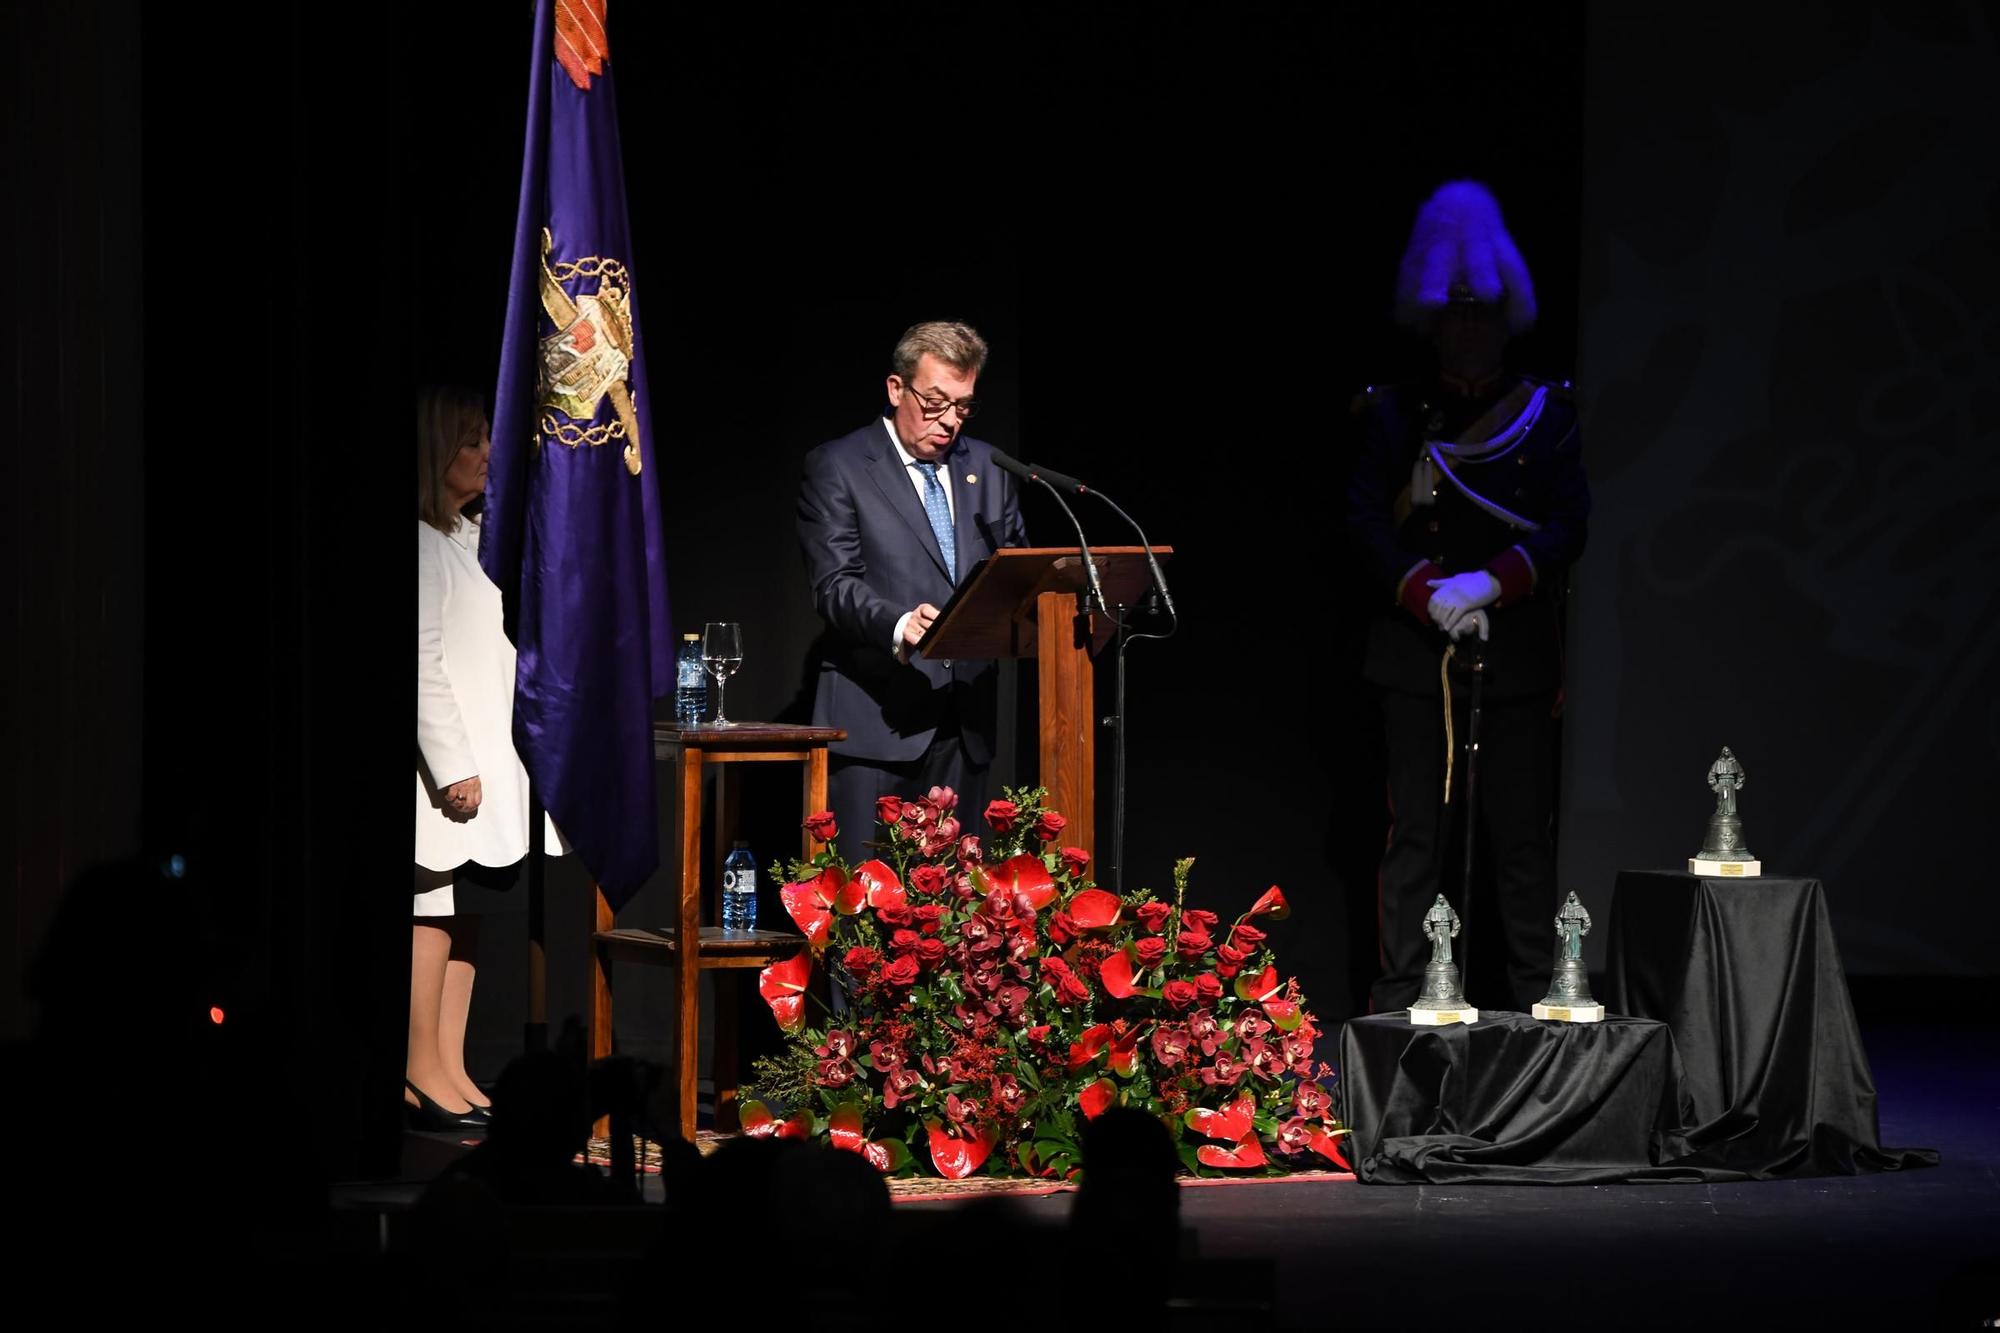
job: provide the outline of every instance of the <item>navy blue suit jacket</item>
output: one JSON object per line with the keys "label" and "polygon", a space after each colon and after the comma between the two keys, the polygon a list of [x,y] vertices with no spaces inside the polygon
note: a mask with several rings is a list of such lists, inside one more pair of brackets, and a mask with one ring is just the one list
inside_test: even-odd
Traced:
{"label": "navy blue suit jacket", "polygon": [[[924,601],[943,608],[955,590],[935,534],[882,418],[818,447],[806,455],[798,505],[798,530],[816,609],[828,626],[815,647],[818,673],[813,716],[815,724],[844,728],[849,739],[832,747],[835,752],[883,762],[908,762],[923,755],[941,722],[955,719],[972,762],[983,767],[992,756],[996,708],[994,662],[925,660],[912,649],[908,663],[895,660],[893,634],[898,619]],[[990,444],[960,434],[939,475],[952,488],[958,581],[996,548],[1026,544],[1013,479],[993,464]]]}

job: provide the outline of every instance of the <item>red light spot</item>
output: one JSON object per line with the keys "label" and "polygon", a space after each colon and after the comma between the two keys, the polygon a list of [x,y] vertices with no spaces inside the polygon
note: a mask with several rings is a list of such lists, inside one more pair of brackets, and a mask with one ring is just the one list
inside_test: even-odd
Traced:
{"label": "red light spot", "polygon": [[225,1014],[222,1008],[218,1006],[212,1006],[208,1012],[212,1023],[216,1025],[222,1025],[225,1021]]}

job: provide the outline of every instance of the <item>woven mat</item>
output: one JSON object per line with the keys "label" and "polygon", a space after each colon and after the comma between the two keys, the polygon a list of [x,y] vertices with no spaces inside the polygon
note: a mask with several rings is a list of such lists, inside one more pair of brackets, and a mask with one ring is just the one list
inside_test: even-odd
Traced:
{"label": "woven mat", "polygon": [[[898,1178],[887,1181],[893,1201],[956,1199],[980,1197],[1043,1197],[1076,1189],[1074,1185],[1046,1180],[982,1176],[956,1181],[919,1177]],[[1187,1188],[1305,1183],[1352,1182],[1355,1178],[1351,1172],[1303,1171],[1282,1177],[1182,1177],[1178,1183]],[[638,1139],[635,1154],[639,1169],[646,1174],[659,1174],[661,1158],[658,1142]],[[602,1167],[610,1164],[608,1139],[593,1137],[582,1160]],[[697,1133],[696,1148],[706,1156],[733,1136],[704,1130]]]}

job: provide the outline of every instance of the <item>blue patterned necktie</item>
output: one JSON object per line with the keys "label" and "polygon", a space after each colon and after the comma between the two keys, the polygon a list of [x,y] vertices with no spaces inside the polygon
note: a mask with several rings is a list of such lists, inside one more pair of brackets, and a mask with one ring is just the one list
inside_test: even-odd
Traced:
{"label": "blue patterned necktie", "polygon": [[955,584],[956,576],[955,530],[947,498],[938,476],[939,464],[934,462],[917,462],[916,466],[923,471],[924,483],[923,503],[931,526],[938,541],[948,575]]}

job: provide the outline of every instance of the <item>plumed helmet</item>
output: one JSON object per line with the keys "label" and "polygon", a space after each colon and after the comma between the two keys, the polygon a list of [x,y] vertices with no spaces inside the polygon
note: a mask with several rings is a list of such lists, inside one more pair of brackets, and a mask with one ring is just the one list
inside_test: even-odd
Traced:
{"label": "plumed helmet", "polygon": [[1498,202],[1483,184],[1467,180],[1444,183],[1420,208],[1399,271],[1396,305],[1397,323],[1416,331],[1427,333],[1437,312],[1452,301],[1470,300],[1501,305],[1508,333],[1519,334],[1532,326],[1537,314],[1532,282],[1523,259],[1505,228]]}

